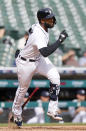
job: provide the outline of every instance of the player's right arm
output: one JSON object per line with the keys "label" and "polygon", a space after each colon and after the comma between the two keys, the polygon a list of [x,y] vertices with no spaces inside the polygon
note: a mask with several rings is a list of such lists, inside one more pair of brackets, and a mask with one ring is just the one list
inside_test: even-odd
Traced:
{"label": "player's right arm", "polygon": [[52,54],[61,44],[66,38],[67,36],[68,38],[68,35],[65,30],[63,31],[62,31],[60,35],[58,40],[54,43],[53,44],[46,47],[40,48],[39,50],[41,54],[45,57],[46,57]]}

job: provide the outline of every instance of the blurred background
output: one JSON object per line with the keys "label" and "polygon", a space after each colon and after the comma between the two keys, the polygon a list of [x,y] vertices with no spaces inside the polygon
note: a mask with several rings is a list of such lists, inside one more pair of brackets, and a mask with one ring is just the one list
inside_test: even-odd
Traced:
{"label": "blurred background", "polygon": [[[53,29],[49,31],[50,35],[50,44],[57,40],[59,35],[62,30],[66,29],[69,35],[69,37],[59,49],[58,49],[49,57],[52,62],[57,68],[60,74],[61,78],[61,89],[59,97],[59,105],[58,112],[62,114],[64,122],[71,122],[75,123],[79,122],[82,123],[86,123],[86,103],[85,99],[86,95],[85,90],[86,92],[86,23],[85,25],[86,19],[86,0],[0,0],[0,123],[5,123],[8,121],[8,117],[10,109],[11,109],[17,87],[18,87],[18,83],[16,71],[15,57],[15,50],[23,48],[27,37],[27,32],[33,23],[38,23],[36,15],[38,9],[47,7],[51,8],[54,12],[57,20],[57,23]],[[45,77],[35,74],[31,82],[30,87],[25,97],[26,98],[31,94],[35,87],[39,87],[39,89],[32,98],[30,102],[26,106],[23,113],[24,121],[26,123],[41,123],[58,122],[52,120],[46,115],[49,99],[49,95],[48,91],[50,82]]]}

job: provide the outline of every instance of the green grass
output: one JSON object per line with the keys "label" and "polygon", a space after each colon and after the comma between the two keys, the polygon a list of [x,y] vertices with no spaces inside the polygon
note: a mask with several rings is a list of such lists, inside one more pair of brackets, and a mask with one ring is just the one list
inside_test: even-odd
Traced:
{"label": "green grass", "polygon": [[0,123],[0,127],[7,127],[9,125],[6,123]]}
{"label": "green grass", "polygon": [[[46,123],[44,124],[23,124],[23,126],[62,126],[60,125],[65,126],[79,126],[77,125],[81,126],[84,125],[85,127],[86,124],[84,123],[85,124],[81,123],[75,123],[77,124],[71,123],[62,123],[64,124],[56,123]],[[6,123],[0,123],[0,127],[7,127],[9,125]]]}
{"label": "green grass", "polygon": [[86,125],[86,123],[75,123],[77,124],[71,123],[61,123],[63,124],[59,123],[47,123],[43,124],[24,124],[24,126],[62,126],[60,125],[67,126],[72,126],[70,125],[74,126],[81,125]]}

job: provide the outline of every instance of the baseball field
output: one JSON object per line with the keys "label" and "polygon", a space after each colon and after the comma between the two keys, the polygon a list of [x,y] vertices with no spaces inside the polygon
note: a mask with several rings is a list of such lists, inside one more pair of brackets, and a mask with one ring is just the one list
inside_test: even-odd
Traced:
{"label": "baseball field", "polygon": [[1,124],[0,125],[0,131],[86,131],[86,124],[69,124],[71,123],[63,124],[52,123],[54,124],[49,123],[51,124],[36,124],[34,125],[30,124],[32,125],[28,125],[24,124],[21,128],[18,129],[15,125]]}

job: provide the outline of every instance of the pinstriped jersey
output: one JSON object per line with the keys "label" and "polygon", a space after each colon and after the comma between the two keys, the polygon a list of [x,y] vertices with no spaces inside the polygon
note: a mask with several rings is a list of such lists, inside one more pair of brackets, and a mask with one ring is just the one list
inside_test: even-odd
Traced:
{"label": "pinstriped jersey", "polygon": [[44,48],[42,47],[47,47],[49,40],[49,34],[39,25],[41,24],[36,24],[32,25],[32,33],[29,34],[29,37],[27,41],[25,46],[24,47],[20,52],[20,55],[25,58],[27,59],[28,58],[32,58],[37,59],[41,57],[41,55],[39,51],[39,49]]}

